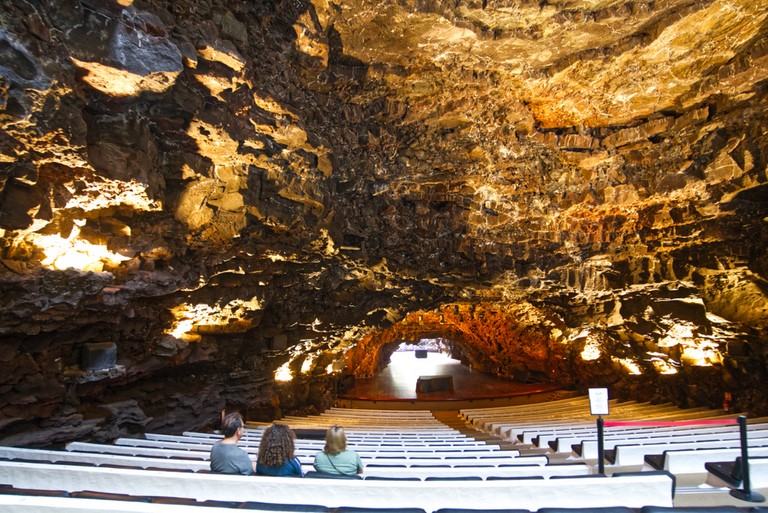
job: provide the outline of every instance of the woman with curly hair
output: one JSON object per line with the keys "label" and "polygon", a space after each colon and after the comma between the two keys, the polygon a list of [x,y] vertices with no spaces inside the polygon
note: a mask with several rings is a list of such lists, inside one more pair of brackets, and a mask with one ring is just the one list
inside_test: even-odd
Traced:
{"label": "woman with curly hair", "polygon": [[295,456],[295,433],[285,424],[272,424],[263,433],[259,447],[256,471],[258,475],[279,476],[293,476],[304,477],[300,462]]}

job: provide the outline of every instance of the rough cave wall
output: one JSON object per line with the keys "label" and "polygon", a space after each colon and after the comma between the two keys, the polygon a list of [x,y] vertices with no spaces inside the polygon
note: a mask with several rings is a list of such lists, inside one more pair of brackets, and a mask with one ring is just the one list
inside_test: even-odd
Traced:
{"label": "rough cave wall", "polygon": [[[381,364],[380,347],[400,336],[415,336],[413,315],[441,315],[460,341],[478,365],[504,376],[553,379],[576,388],[608,383],[617,396],[714,405],[730,390],[742,410],[768,414],[764,393],[768,315],[768,239],[767,130],[768,7],[748,0],[670,0],[666,2],[384,2],[363,0],[238,2],[224,0],[178,1],[0,1],[0,234],[2,241],[0,328],[0,442],[50,444],[82,437],[103,439],[147,429],[173,431],[210,426],[222,407],[239,408],[253,419],[324,408],[333,400],[335,381],[345,365],[365,375]],[[114,342],[118,360],[106,372],[82,369],[85,344]],[[520,311],[540,313],[546,324],[519,322]],[[275,373],[285,367],[294,381],[275,382]]]}

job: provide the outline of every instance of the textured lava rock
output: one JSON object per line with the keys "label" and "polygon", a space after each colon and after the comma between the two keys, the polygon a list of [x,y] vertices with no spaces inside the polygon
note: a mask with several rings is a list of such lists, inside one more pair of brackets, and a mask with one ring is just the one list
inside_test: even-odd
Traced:
{"label": "textured lava rock", "polygon": [[[750,0],[671,0],[663,2],[375,2],[366,0],[234,2],[229,0],[1,1],[0,32],[0,389],[0,442],[45,444],[78,438],[106,439],[143,430],[177,430],[210,426],[222,408],[238,408],[252,418],[269,419],[289,412],[318,411],[332,402],[340,375],[369,375],[384,366],[396,342],[441,336],[462,360],[491,374],[576,388],[608,385],[616,397],[718,406],[728,391],[740,410],[768,415],[765,397],[768,257],[766,71],[768,67],[768,8]],[[115,368],[85,371],[78,367],[83,344],[103,342],[117,345]],[[293,382],[277,384],[275,374],[291,371]]]}

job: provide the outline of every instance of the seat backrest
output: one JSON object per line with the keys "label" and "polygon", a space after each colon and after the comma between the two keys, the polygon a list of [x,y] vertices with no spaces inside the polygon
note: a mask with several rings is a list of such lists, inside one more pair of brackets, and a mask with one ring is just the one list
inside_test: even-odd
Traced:
{"label": "seat backrest", "polygon": [[367,476],[363,479],[370,481],[372,480],[387,481],[421,481],[422,479],[418,477],[408,477],[386,476]]}
{"label": "seat backrest", "polygon": [[349,475],[337,474],[333,474],[315,471],[309,471],[304,474],[306,478],[332,479],[362,479],[362,476],[357,474]]}
{"label": "seat backrest", "polygon": [[476,476],[429,476],[425,478],[425,481],[483,481],[482,477]]}
{"label": "seat backrest", "polygon": [[616,507],[610,507],[566,508],[540,508],[536,513],[611,513],[636,513],[635,509],[618,506]]}
{"label": "seat backrest", "polygon": [[334,509],[334,513],[427,513],[424,509],[418,508],[375,508],[353,507],[338,507]]}

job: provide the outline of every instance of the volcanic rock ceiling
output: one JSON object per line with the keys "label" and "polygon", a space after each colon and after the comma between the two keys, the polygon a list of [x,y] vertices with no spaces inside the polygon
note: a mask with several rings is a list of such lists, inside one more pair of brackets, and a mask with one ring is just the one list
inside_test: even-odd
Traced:
{"label": "volcanic rock ceiling", "polygon": [[[0,18],[0,233],[2,240],[0,324],[0,425],[7,441],[48,442],[66,425],[69,437],[109,437],[129,429],[201,425],[226,405],[261,418],[328,405],[339,375],[370,376],[382,367],[397,343],[438,336],[451,342],[455,355],[479,370],[524,381],[547,381],[577,388],[610,385],[615,396],[717,406],[728,391],[742,409],[768,414],[764,391],[768,318],[768,117],[768,3],[754,0],[398,0],[173,0],[1,0]],[[118,359],[107,371],[83,368],[84,346],[115,343]]]}

